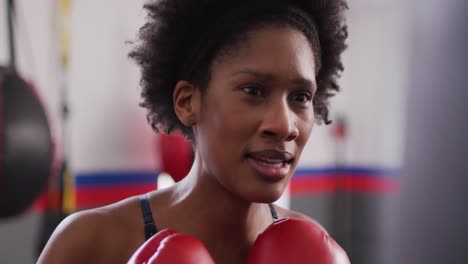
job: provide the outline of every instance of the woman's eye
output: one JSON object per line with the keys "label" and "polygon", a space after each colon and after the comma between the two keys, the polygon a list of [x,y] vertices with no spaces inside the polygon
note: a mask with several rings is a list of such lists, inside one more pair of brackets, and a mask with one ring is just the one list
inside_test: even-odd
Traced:
{"label": "woman's eye", "polygon": [[242,90],[250,95],[259,96],[261,95],[261,91],[259,87],[255,86],[246,86],[242,88]]}
{"label": "woman's eye", "polygon": [[308,102],[312,100],[312,97],[310,93],[306,92],[300,92],[302,93],[297,93],[293,95],[291,99],[296,102],[304,103]]}

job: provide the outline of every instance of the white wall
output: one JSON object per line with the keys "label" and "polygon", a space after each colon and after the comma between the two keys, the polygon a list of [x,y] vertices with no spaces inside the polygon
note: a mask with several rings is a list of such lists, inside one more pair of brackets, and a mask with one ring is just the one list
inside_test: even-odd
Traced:
{"label": "white wall", "polygon": [[70,107],[72,112],[70,132],[72,136],[71,149],[71,160],[74,171],[108,170],[155,169],[158,165],[152,153],[155,147],[154,134],[146,122],[144,110],[138,107],[139,99],[139,73],[137,67],[128,59],[127,54],[131,46],[124,43],[128,40],[133,40],[138,28],[143,22],[144,14],[142,8],[143,1],[119,1],[111,0],[103,1],[81,0],[73,2],[72,11],[72,46],[70,72]]}
{"label": "white wall", "polygon": [[[345,70],[340,81],[342,91],[331,100],[331,117],[336,119],[337,115],[342,115],[348,120],[347,136],[344,143],[344,165],[353,166],[380,167],[393,169],[400,168],[402,160],[404,119],[405,115],[405,94],[407,85],[408,51],[408,12],[403,1],[385,1],[354,0],[348,1],[350,9],[348,19],[349,33],[348,48],[345,52],[343,58]],[[315,127],[304,153],[301,164],[302,167],[335,165],[335,143],[332,133],[333,125],[329,126],[322,125]]]}

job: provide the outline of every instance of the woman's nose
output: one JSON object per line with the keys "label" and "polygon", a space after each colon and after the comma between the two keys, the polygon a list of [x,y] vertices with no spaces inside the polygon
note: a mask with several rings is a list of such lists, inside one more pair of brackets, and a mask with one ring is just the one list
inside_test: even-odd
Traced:
{"label": "woman's nose", "polygon": [[264,111],[261,129],[262,136],[266,137],[271,138],[277,141],[292,141],[296,139],[299,135],[299,131],[297,125],[297,118],[296,114],[292,110],[287,102],[282,102],[270,106]]}

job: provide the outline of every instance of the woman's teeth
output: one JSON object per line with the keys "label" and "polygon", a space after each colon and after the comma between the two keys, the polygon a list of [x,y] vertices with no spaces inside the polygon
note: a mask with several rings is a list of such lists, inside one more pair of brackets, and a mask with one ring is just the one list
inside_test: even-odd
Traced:
{"label": "woman's teeth", "polygon": [[284,162],[282,161],[271,162],[267,162],[262,160],[256,160],[261,164],[267,166],[275,167],[279,168],[283,166]]}

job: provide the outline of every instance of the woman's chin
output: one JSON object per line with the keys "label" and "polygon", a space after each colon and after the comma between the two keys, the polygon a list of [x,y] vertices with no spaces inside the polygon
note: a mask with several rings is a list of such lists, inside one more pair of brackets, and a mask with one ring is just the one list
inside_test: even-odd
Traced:
{"label": "woman's chin", "polygon": [[272,203],[276,201],[281,197],[284,192],[284,188],[271,188],[273,189],[258,191],[251,195],[249,195],[249,201],[257,203]]}

